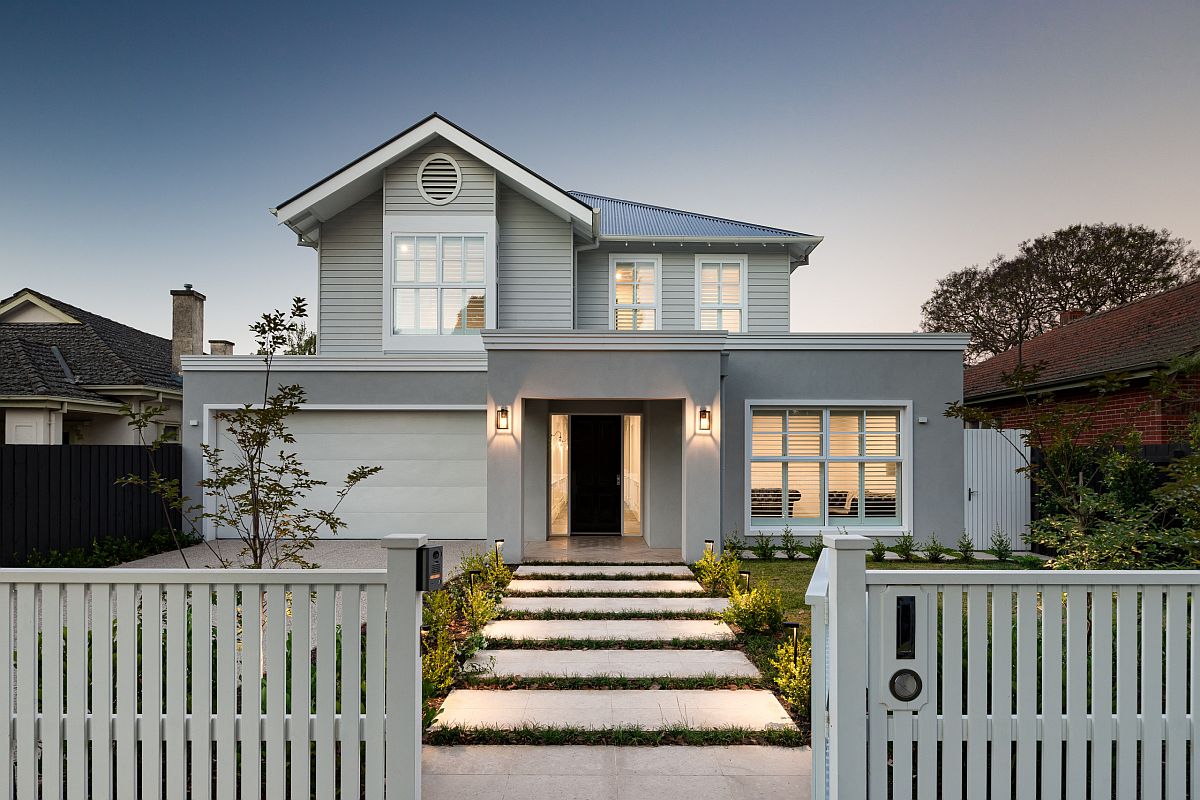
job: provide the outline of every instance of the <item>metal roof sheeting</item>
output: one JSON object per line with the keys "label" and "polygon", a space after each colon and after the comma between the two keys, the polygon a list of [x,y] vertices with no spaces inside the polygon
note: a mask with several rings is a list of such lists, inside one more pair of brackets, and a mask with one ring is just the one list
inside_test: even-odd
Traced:
{"label": "metal roof sheeting", "polygon": [[601,235],[605,237],[634,236],[638,237],[739,239],[791,239],[810,236],[802,233],[700,214],[575,191],[570,191],[572,196],[600,211]]}

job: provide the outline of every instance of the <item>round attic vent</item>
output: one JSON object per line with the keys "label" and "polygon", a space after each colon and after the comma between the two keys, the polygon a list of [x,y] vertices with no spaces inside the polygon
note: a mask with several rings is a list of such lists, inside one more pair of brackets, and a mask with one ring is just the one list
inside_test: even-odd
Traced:
{"label": "round attic vent", "polygon": [[441,153],[435,153],[424,159],[419,166],[417,180],[420,194],[428,202],[435,205],[444,205],[454,200],[461,188],[461,171],[456,161],[448,155]]}

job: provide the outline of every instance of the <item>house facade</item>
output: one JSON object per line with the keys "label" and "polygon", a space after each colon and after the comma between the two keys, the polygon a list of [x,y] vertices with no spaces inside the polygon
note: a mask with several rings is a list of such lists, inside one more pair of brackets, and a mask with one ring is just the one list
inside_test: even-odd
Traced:
{"label": "house facade", "polygon": [[[1173,359],[1200,352],[1200,280],[1193,280],[1173,289],[1098,314],[1063,313],[1058,326],[1013,349],[967,368],[964,377],[964,403],[996,415],[1005,428],[1029,428],[1038,414],[1044,414],[1056,407],[1090,415],[1081,437],[1085,442],[1115,431],[1136,430],[1148,460],[1164,463],[1185,451],[1188,424],[1196,404],[1186,398],[1200,397],[1200,376],[1182,376],[1177,379],[1178,398],[1165,397],[1152,386],[1152,376],[1170,365]],[[1025,393],[1038,402],[1035,409],[1006,379],[1020,364],[1037,368],[1037,376]],[[1120,379],[1123,385],[1098,394],[1092,383],[1107,376]]]}
{"label": "house facade", "polygon": [[[383,471],[355,489],[340,510],[350,538],[419,531],[437,539],[503,540],[506,559],[520,560],[524,543],[556,536],[616,535],[642,537],[650,547],[676,549],[690,561],[728,533],[833,532],[844,529],[887,537],[907,532],[952,541],[962,529],[962,427],[941,415],[947,403],[960,399],[963,336],[939,334],[810,334],[790,332],[790,280],[822,239],[793,231],[561,189],[471,134],[434,114],[272,210],[317,255],[317,356],[277,356],[273,381],[301,383],[309,400],[292,425],[299,454],[316,476],[335,481],[358,464],[383,465]],[[184,485],[193,486],[203,473],[200,445],[222,443],[217,412],[262,396],[262,359],[251,356],[184,357]]]}
{"label": "house facade", "polygon": [[180,425],[183,392],[178,360],[182,354],[201,354],[203,296],[189,288],[172,292],[173,339],[155,336],[25,287],[0,302],[0,444],[52,445],[73,444],[140,444],[137,432],[129,426],[121,408],[161,407],[166,410],[146,434],[151,440],[163,432],[176,439]]}

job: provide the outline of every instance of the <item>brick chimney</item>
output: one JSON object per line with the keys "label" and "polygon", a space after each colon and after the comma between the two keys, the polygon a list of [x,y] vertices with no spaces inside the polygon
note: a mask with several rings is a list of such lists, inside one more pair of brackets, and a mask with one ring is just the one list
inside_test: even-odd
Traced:
{"label": "brick chimney", "polygon": [[227,340],[218,340],[208,340],[210,354],[216,356],[229,356],[234,354],[234,342]]}
{"label": "brick chimney", "polygon": [[191,284],[185,284],[183,290],[171,290],[172,302],[172,343],[171,364],[173,372],[180,373],[180,358],[184,355],[203,355],[204,333],[203,312],[205,296],[193,289]]}
{"label": "brick chimney", "polygon": [[1083,310],[1079,309],[1071,309],[1060,312],[1059,319],[1059,324],[1060,326],[1069,324],[1082,318],[1088,315]]}

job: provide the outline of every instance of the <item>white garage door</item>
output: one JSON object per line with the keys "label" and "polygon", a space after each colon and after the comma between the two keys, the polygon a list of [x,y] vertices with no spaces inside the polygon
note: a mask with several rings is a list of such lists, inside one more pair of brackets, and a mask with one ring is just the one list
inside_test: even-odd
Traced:
{"label": "white garage door", "polygon": [[337,512],[345,525],[336,538],[375,538],[392,533],[422,533],[434,538],[483,539],[486,535],[486,453],[485,414],[481,411],[404,411],[304,410],[293,416],[288,425],[296,437],[296,452],[312,476],[330,483],[314,490],[305,506],[328,509],[336,502],[335,493],[349,471],[360,465],[383,466],[383,471],[352,489]]}

